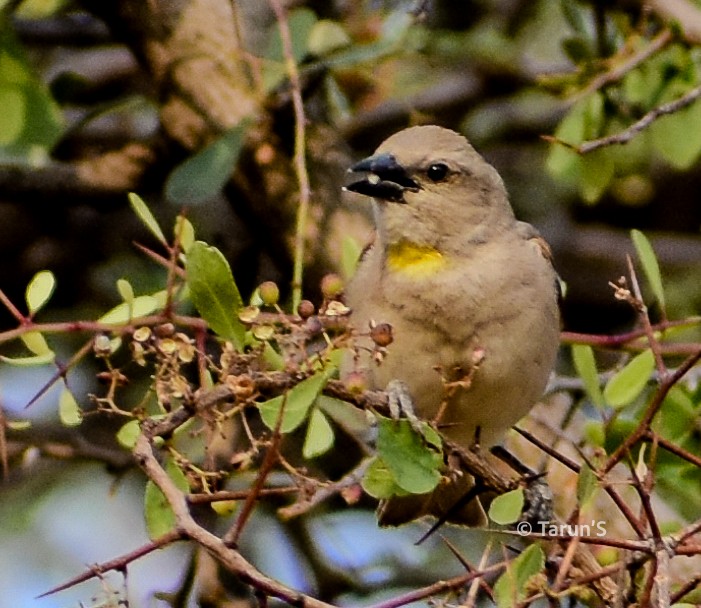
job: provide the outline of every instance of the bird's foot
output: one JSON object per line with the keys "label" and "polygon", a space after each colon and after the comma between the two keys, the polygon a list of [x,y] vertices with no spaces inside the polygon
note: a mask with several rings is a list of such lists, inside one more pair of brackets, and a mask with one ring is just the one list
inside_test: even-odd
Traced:
{"label": "bird's foot", "polygon": [[534,528],[543,526],[545,522],[552,522],[554,517],[553,498],[553,493],[544,475],[538,475],[529,479],[525,477],[524,498],[525,498],[524,507],[520,520],[530,523]]}
{"label": "bird's foot", "polygon": [[386,391],[388,395],[388,404],[391,417],[396,420],[403,416],[408,420],[412,428],[422,436],[424,432],[421,421],[416,415],[413,399],[407,386],[404,382],[395,379],[390,381],[386,387]]}

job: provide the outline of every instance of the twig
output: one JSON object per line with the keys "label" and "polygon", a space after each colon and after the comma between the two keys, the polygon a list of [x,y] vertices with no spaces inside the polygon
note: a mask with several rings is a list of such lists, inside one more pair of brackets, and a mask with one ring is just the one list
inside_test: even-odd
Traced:
{"label": "twig", "polygon": [[290,80],[292,100],[295,119],[294,166],[299,188],[299,203],[296,220],[292,288],[292,310],[296,310],[301,300],[306,234],[311,192],[306,162],[306,120],[302,96],[302,88],[298,69],[293,54],[292,43],[286,11],[279,0],[268,0],[277,19],[288,76]]}
{"label": "twig", "polygon": [[116,558],[100,564],[96,564],[87,571],[73,578],[68,581],[41,594],[35,599],[40,599],[75,586],[113,570],[124,570],[127,565],[156,550],[183,539],[179,531],[173,530],[153,541],[128,553]]}
{"label": "twig", "polygon": [[661,382],[659,387],[648,406],[642,419],[634,431],[623,441],[609,458],[603,467],[601,472],[604,474],[608,472],[616,465],[635,443],[639,441],[647,432],[651,423],[658,411],[667,395],[671,389],[701,358],[701,346],[698,351],[688,357],[682,364],[682,365]]}
{"label": "twig", "polygon": [[482,570],[465,573],[456,577],[446,580],[440,580],[435,583],[391,599],[387,601],[378,603],[370,606],[367,608],[398,608],[410,603],[419,601],[437,594],[459,588],[478,578],[483,578],[488,575],[502,571],[506,566],[506,562],[503,561],[492,565]]}
{"label": "twig", "polygon": [[[666,46],[674,39],[670,29],[665,29],[652,39],[647,46],[608,71],[598,75],[594,78],[580,91],[567,100],[571,106],[581,99],[604,87],[619,81],[631,71],[643,63]],[[611,58],[609,62],[613,61],[616,58]]]}
{"label": "twig", "polygon": [[643,438],[646,441],[656,441],[659,446],[665,450],[694,465],[697,467],[701,468],[701,457],[697,456],[673,443],[651,430],[648,430]]}
{"label": "twig", "polygon": [[[152,438],[158,434],[162,423],[152,424],[147,421],[140,435],[137,439],[133,452],[137,462],[149,479],[153,481],[164,495],[174,514],[176,522],[176,531],[197,543],[211,554],[223,568],[236,575],[243,581],[266,595],[278,598],[294,606],[303,606],[307,608],[333,608],[332,605],[297,591],[263,574],[252,565],[236,550],[228,546],[218,537],[199,525],[190,514],[185,494],[178,489],[160,464],[153,450]],[[172,425],[174,421],[168,421],[165,427]]]}
{"label": "twig", "polygon": [[576,146],[572,146],[555,138],[547,138],[550,140],[570,147],[580,154],[586,154],[601,148],[616,144],[625,144],[632,140],[636,135],[647,128],[655,121],[665,115],[672,114],[690,105],[698,99],[701,95],[701,84],[686,93],[677,99],[659,106],[649,111],[640,119],[621,132],[593,140],[586,141]]}
{"label": "twig", "polygon": [[345,489],[359,484],[366,472],[371,460],[369,458],[364,460],[355,468],[336,482],[319,487],[313,494],[289,506],[278,509],[277,513],[280,518],[284,520],[288,520],[306,513],[317,505]]}

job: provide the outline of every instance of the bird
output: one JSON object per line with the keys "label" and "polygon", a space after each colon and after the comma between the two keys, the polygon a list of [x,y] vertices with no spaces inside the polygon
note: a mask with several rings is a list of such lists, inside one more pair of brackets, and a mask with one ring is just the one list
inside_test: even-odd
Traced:
{"label": "bird", "polygon": [[[460,133],[433,124],[406,128],[387,138],[371,156],[353,165],[348,172],[365,175],[344,189],[371,198],[376,237],[363,253],[344,294],[358,338],[354,360],[345,364],[341,374],[362,373],[369,389],[399,388],[400,398],[408,397],[417,417],[432,422],[443,436],[461,446],[487,448],[503,440],[505,433],[540,400],[557,359],[560,328],[558,282],[549,246],[532,225],[516,219],[502,178]],[[466,525],[484,524],[484,511],[478,500],[457,504],[475,483],[469,474],[446,476],[432,493],[389,498],[380,503],[379,524],[399,525],[427,515]],[[389,324],[393,339],[379,365],[369,354],[368,327]]]}

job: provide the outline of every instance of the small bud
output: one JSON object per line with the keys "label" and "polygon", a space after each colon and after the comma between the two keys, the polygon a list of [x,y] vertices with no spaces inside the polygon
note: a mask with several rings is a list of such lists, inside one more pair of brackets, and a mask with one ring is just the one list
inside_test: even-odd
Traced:
{"label": "small bud", "polygon": [[158,348],[162,353],[167,355],[176,352],[177,348],[177,344],[174,339],[169,338],[165,338],[167,339],[160,340],[158,344]]}
{"label": "small bud", "polygon": [[161,338],[171,337],[175,331],[175,327],[173,323],[164,323],[157,326],[154,329],[156,335]]}
{"label": "small bud", "polygon": [[298,306],[297,312],[302,319],[306,319],[310,317],[314,314],[315,310],[314,304],[308,300],[302,300]]}
{"label": "small bud", "polygon": [[257,318],[260,313],[260,309],[255,306],[249,306],[241,309],[238,314],[239,319],[244,323],[251,323]]}
{"label": "small bud", "polygon": [[224,379],[224,382],[238,400],[245,400],[251,397],[254,393],[255,389],[255,385],[252,378],[244,374],[239,376],[229,375]]}
{"label": "small bud", "polygon": [[137,342],[143,343],[149,340],[152,334],[151,328],[146,326],[142,326],[138,328],[133,332],[133,339]]}
{"label": "small bud", "polygon": [[306,320],[304,327],[307,334],[310,338],[320,335],[323,330],[323,326],[317,317],[311,317]]}
{"label": "small bud", "polygon": [[367,389],[367,382],[366,375],[359,371],[355,371],[348,374],[345,379],[344,383],[348,391],[354,394],[360,394]]}
{"label": "small bud", "polygon": [[252,332],[255,338],[262,341],[266,341],[270,340],[274,337],[275,333],[275,327],[271,325],[261,325],[253,328]]}
{"label": "small bud", "polygon": [[370,337],[377,346],[381,347],[385,347],[389,345],[393,342],[392,326],[388,323],[381,323],[372,327],[370,333]]}
{"label": "small bud", "polygon": [[275,282],[269,281],[265,281],[258,288],[260,297],[263,302],[266,306],[272,306],[278,303],[280,293],[278,287]]}
{"label": "small bud", "polygon": [[110,339],[107,335],[103,334],[99,334],[94,337],[93,346],[94,353],[98,357],[108,357],[111,353],[111,346]]}
{"label": "small bud", "polygon": [[341,295],[343,292],[344,286],[343,281],[339,275],[332,273],[324,276],[321,282],[321,290],[324,297],[329,300],[334,299]]}
{"label": "small bud", "polygon": [[134,341],[130,343],[130,346],[134,360],[138,365],[142,366],[142,367],[146,365],[145,350],[142,344]]}
{"label": "small bud", "polygon": [[340,301],[334,300],[329,303],[324,312],[325,316],[332,317],[344,316],[350,314],[351,309]]}

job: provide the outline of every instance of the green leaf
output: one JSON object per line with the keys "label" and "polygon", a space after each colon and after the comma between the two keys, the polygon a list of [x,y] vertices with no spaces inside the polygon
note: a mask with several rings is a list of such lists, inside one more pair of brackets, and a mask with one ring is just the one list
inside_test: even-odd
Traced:
{"label": "green leaf", "polygon": [[6,420],[7,429],[15,431],[22,431],[31,428],[32,424],[32,420]]}
{"label": "green leaf", "polygon": [[4,108],[0,115],[0,146],[8,146],[17,142],[20,138],[25,126],[27,109],[25,95],[20,87],[8,87],[0,90],[0,107]]}
{"label": "green leaf", "polygon": [[303,448],[303,454],[304,458],[309,459],[314,458],[327,452],[333,446],[334,440],[334,432],[327,418],[318,408],[314,408],[311,414]]}
{"label": "green leaf", "polygon": [[180,249],[185,253],[187,253],[195,242],[195,231],[193,225],[188,219],[181,215],[178,215],[176,219],[174,227],[174,238],[179,239]]}
{"label": "green leaf", "polygon": [[701,154],[701,131],[698,127],[701,122],[701,104],[697,100],[689,106],[672,114],[665,115],[656,120],[650,127],[650,132],[652,143],[672,166],[680,170],[687,170],[695,164]]}
{"label": "green leaf", "polygon": [[405,419],[396,420],[377,415],[378,429],[377,450],[380,457],[387,465],[393,475],[398,486],[410,493],[420,494],[429,492],[435,488],[441,478],[439,470],[442,464],[442,454],[428,447],[423,437],[413,430],[409,421]]}
{"label": "green leaf", "polygon": [[325,19],[315,22],[309,34],[307,42],[307,47],[310,53],[317,56],[323,56],[343,47],[347,46],[351,43],[351,39],[342,26],[336,21]]}
{"label": "green leaf", "polygon": [[244,142],[245,133],[249,123],[245,121],[227,131],[223,135],[177,166],[168,177],[165,186],[165,195],[170,202],[180,205],[200,204],[217,196],[230,177],[237,162]]}
{"label": "green leaf", "polygon": [[586,392],[593,403],[600,408],[604,406],[604,398],[601,389],[593,350],[590,345],[573,344],[571,350],[573,363],[577,373],[583,381]]}
{"label": "green leaf", "polygon": [[275,349],[267,340],[263,346],[263,358],[268,369],[279,371],[283,371],[286,365],[285,358],[278,352]]}
{"label": "green leaf", "polygon": [[353,436],[365,436],[369,431],[369,422],[366,412],[345,401],[324,395],[320,395],[317,400],[317,406],[340,427]]}
{"label": "green leaf", "polygon": [[44,365],[53,362],[56,354],[52,351],[39,355],[28,357],[12,358],[4,356],[0,356],[0,361],[19,367],[27,367]]}
{"label": "green leaf", "polygon": [[[572,145],[577,146],[585,140],[598,136],[603,123],[603,98],[599,92],[581,100],[574,105],[556,128],[554,135],[557,139]],[[583,158],[575,151],[560,143],[552,143],[546,163],[547,171],[556,178],[579,180],[583,167]],[[593,168],[588,168],[589,172],[593,172]]]}
{"label": "green leaf", "polygon": [[81,424],[82,420],[82,412],[74,396],[68,389],[64,387],[59,398],[59,418],[64,426],[76,426]]}
{"label": "green leaf", "polygon": [[388,499],[395,496],[408,494],[398,486],[396,482],[393,474],[387,465],[383,462],[381,458],[375,457],[369,466],[361,482],[361,486],[367,494],[377,499]]}
{"label": "green leaf", "polygon": [[328,380],[329,376],[327,372],[319,372],[304,380],[288,391],[285,395],[279,396],[259,404],[259,408],[262,419],[266,426],[272,430],[276,428],[279,416],[284,403],[283,417],[280,428],[280,432],[289,433],[300,425],[306,418],[311,407]]}
{"label": "green leaf", "polygon": [[516,558],[508,564],[505,571],[494,585],[494,597],[498,608],[511,608],[526,598],[526,587],[529,580],[543,570],[545,563],[545,556],[541,547],[537,543],[528,547]]}
{"label": "green leaf", "polygon": [[614,171],[615,167],[608,149],[600,149],[583,155],[581,159],[580,191],[585,202],[592,204],[599,200],[609,187],[614,176]]}
{"label": "green leaf", "polygon": [[489,518],[497,524],[502,525],[515,523],[521,516],[525,502],[524,493],[522,488],[518,488],[510,491],[496,497],[492,502],[489,508]]}
{"label": "green leaf", "polygon": [[699,413],[696,405],[689,392],[689,388],[681,384],[675,384],[668,392],[661,410],[652,422],[652,429],[666,439],[682,447],[686,440],[692,440],[697,434],[696,423]]}
{"label": "green leaf", "polygon": [[660,269],[658,261],[654,251],[647,237],[640,230],[632,229],[631,235],[636,251],[647,280],[654,295],[663,311],[665,308],[665,298]]}
{"label": "green leaf", "polygon": [[583,507],[590,501],[598,487],[598,481],[595,474],[588,464],[585,462],[581,464],[577,482],[577,498],[579,506]]}
{"label": "green leaf", "polygon": [[25,345],[33,354],[42,356],[47,355],[54,355],[54,354],[43,335],[37,331],[32,331],[21,335],[20,338]]}
{"label": "green leaf", "polygon": [[42,270],[35,274],[29,283],[26,290],[25,297],[29,311],[33,315],[37,312],[47,303],[54,291],[56,286],[56,281],[52,272],[47,270]]}
{"label": "green leaf", "polygon": [[583,435],[587,443],[595,447],[604,447],[606,440],[606,428],[603,422],[599,420],[587,420],[584,424]]}
{"label": "green leaf", "polygon": [[149,315],[158,309],[160,305],[158,299],[154,296],[146,295],[136,297],[132,302],[123,302],[112,309],[99,318],[98,322],[112,325],[122,325],[130,322],[135,319]]}
{"label": "green leaf", "polygon": [[28,161],[47,158],[49,151],[59,139],[63,131],[63,121],[61,112],[42,80],[34,74],[23,48],[15,35],[12,27],[4,22],[0,27],[0,109],[0,146],[6,154],[21,157]]}
{"label": "green leaf", "polygon": [[604,389],[603,394],[606,401],[611,407],[618,409],[632,403],[640,394],[648,382],[655,366],[654,356],[651,350],[647,349],[633,358],[609,380]]}
{"label": "green leaf", "polygon": [[121,426],[116,435],[118,443],[123,447],[130,450],[133,449],[140,433],[140,425],[139,420],[133,419]]}
{"label": "green leaf", "polygon": [[[144,502],[146,527],[151,540],[155,540],[161,536],[171,531],[176,525],[175,515],[165,497],[158,487],[150,479],[146,485]],[[189,485],[187,479],[181,469],[169,458],[165,465],[165,470],[178,489],[185,493],[189,493]]]}
{"label": "green leaf", "polygon": [[244,306],[241,297],[233,278],[229,264],[219,250],[200,241],[196,241],[188,252],[186,261],[187,283],[192,301],[202,317],[216,334],[232,343],[238,350],[242,350],[245,342],[245,328],[238,316],[238,311]]}
{"label": "green leaf", "polygon": [[133,305],[135,297],[134,289],[128,280],[121,278],[117,280],[116,284],[118,292],[124,301],[125,302]]}
{"label": "green leaf", "polygon": [[144,225],[162,244],[168,244],[163,233],[155,218],[146,204],[136,193],[128,193],[128,200],[133,210]]}
{"label": "green leaf", "polygon": [[578,63],[591,58],[592,56],[592,51],[589,39],[585,36],[570,36],[562,40],[561,45],[564,52],[572,62]]}

